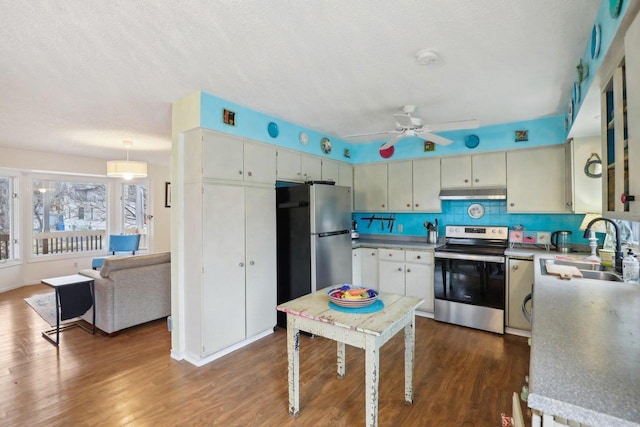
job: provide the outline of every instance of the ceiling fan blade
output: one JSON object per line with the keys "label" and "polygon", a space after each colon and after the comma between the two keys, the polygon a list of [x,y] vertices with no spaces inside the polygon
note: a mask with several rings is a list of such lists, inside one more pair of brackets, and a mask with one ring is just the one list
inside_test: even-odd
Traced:
{"label": "ceiling fan blade", "polygon": [[469,120],[455,121],[449,122],[430,125],[425,126],[432,132],[438,132],[458,130],[469,129],[475,129],[479,127],[479,121],[474,119],[473,120]]}
{"label": "ceiling fan blade", "polygon": [[375,132],[367,133],[355,134],[343,136],[343,138],[354,138],[368,136],[379,135],[383,135],[394,134],[398,132],[396,131],[384,131],[382,132]]}
{"label": "ceiling fan blade", "polygon": [[393,114],[394,119],[396,120],[398,124],[405,128],[411,128],[415,127],[414,123],[412,121],[412,117],[408,114]]}
{"label": "ceiling fan blade", "polygon": [[391,147],[401,139],[413,135],[408,135],[404,133],[399,133],[401,134],[397,135],[390,139],[380,147],[380,150],[385,150]]}
{"label": "ceiling fan blade", "polygon": [[438,135],[431,133],[427,132],[425,133],[421,133],[418,135],[428,141],[434,142],[434,143],[439,145],[444,146],[450,145],[453,141],[447,138],[442,137]]}

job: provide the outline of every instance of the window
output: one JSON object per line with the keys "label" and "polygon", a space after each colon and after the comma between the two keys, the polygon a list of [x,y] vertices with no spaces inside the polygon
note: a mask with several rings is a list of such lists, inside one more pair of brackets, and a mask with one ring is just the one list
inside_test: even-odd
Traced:
{"label": "window", "polygon": [[138,184],[123,184],[123,195],[122,199],[123,211],[123,232],[126,234],[141,234],[139,249],[148,249],[148,227],[147,220],[149,217],[147,214],[147,186]]}
{"label": "window", "polygon": [[17,196],[15,188],[17,185],[17,179],[13,177],[0,176],[0,263],[19,258],[19,252],[17,231],[18,209]]}
{"label": "window", "polygon": [[34,243],[32,253],[36,255],[42,255],[99,250],[104,249],[107,218],[107,198],[106,185],[99,183],[50,180],[33,180],[32,221],[33,239]]}

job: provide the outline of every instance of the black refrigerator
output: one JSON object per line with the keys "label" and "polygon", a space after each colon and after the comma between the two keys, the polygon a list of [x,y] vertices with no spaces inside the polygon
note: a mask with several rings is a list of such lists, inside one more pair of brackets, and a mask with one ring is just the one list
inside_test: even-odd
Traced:
{"label": "black refrigerator", "polygon": [[[280,304],[321,289],[337,284],[352,283],[352,257],[351,226],[352,193],[350,188],[331,184],[310,182],[303,184],[276,188],[277,222],[277,276],[278,288],[277,303]],[[286,315],[278,311],[278,325],[286,328]]]}

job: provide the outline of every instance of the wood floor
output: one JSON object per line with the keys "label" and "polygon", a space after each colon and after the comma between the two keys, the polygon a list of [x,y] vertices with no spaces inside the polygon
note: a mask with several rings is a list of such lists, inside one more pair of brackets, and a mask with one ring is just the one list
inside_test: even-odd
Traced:
{"label": "wood floor", "polygon": [[[286,332],[282,330],[201,368],[170,358],[170,337],[164,319],[129,329],[113,337],[89,334],[77,327],[61,333],[61,346],[57,349],[40,335],[49,326],[22,299],[49,290],[44,285],[33,285],[0,294],[0,426],[67,426],[98,425],[170,426],[183,425],[260,426],[364,426],[364,353],[358,349],[347,347],[347,377],[341,380],[336,377],[335,343],[326,339],[303,336],[301,340],[301,412],[295,419],[288,414]],[[500,412],[511,414],[511,393],[520,390],[528,370],[529,350],[526,338],[509,335],[499,335],[441,323],[417,317],[413,405],[404,404],[403,335],[399,334],[382,348],[380,357],[379,426],[500,426]]]}

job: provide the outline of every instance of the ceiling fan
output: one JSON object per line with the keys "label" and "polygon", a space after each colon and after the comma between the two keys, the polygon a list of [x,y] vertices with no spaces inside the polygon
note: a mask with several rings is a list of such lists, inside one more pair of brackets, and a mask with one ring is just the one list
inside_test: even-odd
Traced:
{"label": "ceiling fan", "polygon": [[402,113],[393,114],[396,124],[395,130],[389,131],[349,135],[344,138],[349,138],[376,135],[395,135],[380,147],[381,150],[385,150],[391,147],[400,140],[407,137],[420,137],[437,144],[445,146],[450,144],[454,141],[432,133],[437,132],[479,128],[479,120],[470,120],[456,121],[437,124],[425,125],[423,119],[412,116],[416,109],[415,105],[405,105],[402,109]]}

